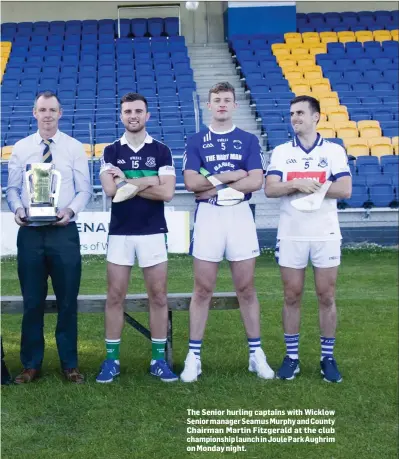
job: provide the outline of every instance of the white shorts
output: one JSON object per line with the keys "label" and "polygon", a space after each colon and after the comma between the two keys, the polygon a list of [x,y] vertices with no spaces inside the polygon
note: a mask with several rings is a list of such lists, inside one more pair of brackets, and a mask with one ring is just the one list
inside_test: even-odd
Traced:
{"label": "white shorts", "polygon": [[276,260],[280,266],[297,269],[307,268],[309,257],[313,266],[319,268],[328,268],[340,265],[341,247],[341,240],[317,241],[297,241],[282,239],[284,240],[277,239],[275,254]]}
{"label": "white shorts", "polygon": [[246,201],[234,206],[222,207],[202,202],[198,205],[195,216],[194,230],[193,237],[190,248],[190,252],[195,258],[206,261],[215,262],[222,262],[224,255],[228,261],[240,261],[257,257],[260,253],[259,246],[254,219],[249,203]]}
{"label": "white shorts", "polygon": [[135,257],[137,256],[139,267],[144,268],[156,265],[161,263],[167,261],[166,235],[162,233],[161,234],[129,236],[117,235],[110,235],[108,239],[107,261],[119,265],[133,266],[135,263]]}

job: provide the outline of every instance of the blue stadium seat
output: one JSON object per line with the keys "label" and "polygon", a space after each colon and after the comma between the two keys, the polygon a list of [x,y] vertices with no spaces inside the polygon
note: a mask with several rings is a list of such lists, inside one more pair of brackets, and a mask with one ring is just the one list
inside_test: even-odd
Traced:
{"label": "blue stadium seat", "polygon": [[165,32],[169,37],[179,36],[179,19],[176,17],[166,17],[168,18],[164,18],[164,22]]}
{"label": "blue stadium seat", "polygon": [[350,207],[355,208],[364,207],[364,204],[368,201],[368,197],[367,188],[365,185],[361,184],[355,185],[353,182],[352,190],[352,194],[350,199],[344,200],[344,203]]}
{"label": "blue stadium seat", "polygon": [[148,19],[148,32],[151,36],[152,37],[158,37],[162,35],[164,31],[164,22],[162,18],[159,18],[153,17]]}
{"label": "blue stadium seat", "polygon": [[144,37],[146,34],[148,30],[147,29],[148,24],[147,23],[147,19],[139,18],[135,18],[131,20],[131,28],[132,34],[136,37]]}
{"label": "blue stadium seat", "polygon": [[327,53],[335,57],[338,56],[344,56],[345,54],[345,48],[343,43],[337,42],[327,43]]}
{"label": "blue stadium seat", "polygon": [[370,195],[370,200],[374,206],[379,207],[389,207],[392,202],[395,198],[394,192],[393,190],[393,186],[389,184],[375,184],[369,187]]}
{"label": "blue stadium seat", "polygon": [[81,21],[77,20],[70,20],[65,22],[65,36],[71,35],[74,34],[79,35],[81,34],[82,26]]}
{"label": "blue stadium seat", "polygon": [[120,33],[120,37],[123,38],[131,36],[131,23],[130,19],[122,18],[121,18],[119,22],[119,27],[118,25],[118,21],[116,20],[114,25],[116,34],[118,34],[118,26]]}
{"label": "blue stadium seat", "polygon": [[368,188],[369,187],[376,185],[392,185],[392,179],[390,175],[386,174],[387,175],[381,174],[374,174],[365,176],[366,178]]}

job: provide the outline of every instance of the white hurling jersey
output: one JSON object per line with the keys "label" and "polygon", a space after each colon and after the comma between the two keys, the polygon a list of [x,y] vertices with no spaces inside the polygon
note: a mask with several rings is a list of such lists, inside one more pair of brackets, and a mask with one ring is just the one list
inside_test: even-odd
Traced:
{"label": "white hurling jersey", "polygon": [[[316,180],[323,184],[326,180],[336,181],[339,177],[351,175],[345,150],[339,145],[326,140],[318,134],[317,138],[313,146],[308,150],[303,147],[297,137],[291,141],[278,146],[273,150],[270,163],[266,175],[278,175],[283,183],[298,178],[306,178]],[[291,201],[307,194],[298,192],[290,195],[281,197],[280,216],[277,238],[304,241],[321,241],[341,239],[337,209],[337,199],[325,197],[320,209],[311,213],[305,213],[297,210],[291,205]]]}

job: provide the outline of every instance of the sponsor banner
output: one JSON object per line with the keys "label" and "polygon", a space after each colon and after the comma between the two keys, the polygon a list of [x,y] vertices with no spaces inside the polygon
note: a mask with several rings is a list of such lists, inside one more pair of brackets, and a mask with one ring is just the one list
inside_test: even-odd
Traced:
{"label": "sponsor banner", "polygon": [[[110,214],[109,212],[81,212],[76,222],[80,237],[81,251],[82,255],[96,255],[105,254],[107,249],[107,243]],[[169,232],[167,236],[168,250],[169,253],[188,253],[190,240],[189,225],[189,212],[183,211],[174,211],[173,207],[165,207],[165,214]],[[1,256],[17,255],[16,239],[19,227],[14,220],[14,215],[10,212],[3,212],[1,216],[2,229],[1,246]]]}

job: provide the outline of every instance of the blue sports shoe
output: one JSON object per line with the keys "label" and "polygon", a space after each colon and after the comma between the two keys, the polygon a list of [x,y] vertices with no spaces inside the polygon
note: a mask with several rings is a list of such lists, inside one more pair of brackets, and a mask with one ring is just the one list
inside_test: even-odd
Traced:
{"label": "blue sports shoe", "polygon": [[118,362],[117,364],[115,360],[109,359],[107,359],[102,363],[100,372],[96,378],[96,382],[101,383],[109,383],[113,381],[115,377],[119,375],[120,373],[120,365]]}
{"label": "blue sports shoe", "polygon": [[167,363],[165,360],[152,360],[150,366],[150,374],[154,376],[159,378],[161,381],[166,382],[173,382],[178,380],[178,377],[172,372]]}
{"label": "blue sports shoe", "polygon": [[324,357],[322,361],[320,362],[321,368],[321,373],[324,377],[324,381],[329,382],[333,382],[338,383],[342,381],[342,377],[337,367],[337,364],[334,358],[330,357]]}
{"label": "blue sports shoe", "polygon": [[281,366],[278,370],[276,376],[277,379],[292,380],[294,379],[296,375],[300,372],[299,361],[298,359],[292,359],[287,355],[286,355]]}

